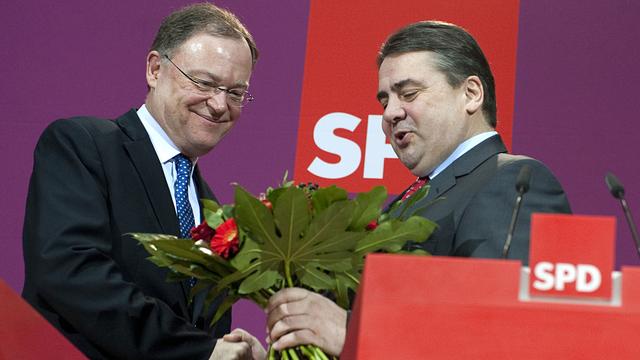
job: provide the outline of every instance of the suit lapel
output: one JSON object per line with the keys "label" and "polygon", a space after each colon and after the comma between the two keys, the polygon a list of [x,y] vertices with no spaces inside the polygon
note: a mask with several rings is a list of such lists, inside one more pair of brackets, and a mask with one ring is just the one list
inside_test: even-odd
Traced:
{"label": "suit lapel", "polygon": [[506,148],[501,140],[500,136],[492,136],[479,144],[467,152],[457,159],[448,167],[428,183],[430,187],[427,196],[416,203],[409,209],[409,213],[421,208],[425,208],[436,199],[441,198],[446,198],[446,193],[455,187],[458,178],[469,174],[485,161],[496,154],[506,152]]}
{"label": "suit lapel", "polygon": [[[167,186],[164,174],[152,144],[147,133],[134,110],[133,109],[115,121],[129,137],[131,141],[125,142],[124,147],[137,171],[139,176],[144,184],[148,200],[151,204],[161,229],[161,233],[170,234],[178,236],[179,232],[178,220],[173,205],[173,200]],[[181,281],[179,285],[174,283],[174,286],[179,286],[182,292],[183,296],[179,299],[185,314],[189,314],[187,302],[189,292],[188,285]]]}
{"label": "suit lapel", "polygon": [[152,144],[143,126],[135,113],[129,112],[116,121],[130,137],[131,141],[123,143],[125,148],[130,157],[132,162],[145,186],[148,199],[152,205],[154,212],[161,227],[163,233],[177,235],[179,234],[179,227],[177,217],[174,208],[166,205],[173,203],[162,169]]}
{"label": "suit lapel", "polygon": [[213,200],[217,202],[216,198],[207,184],[202,177],[199,170],[199,166],[196,165],[194,172],[194,181],[196,188],[199,200],[199,204],[201,209],[201,217],[200,221],[204,221],[204,213],[202,204],[200,199],[209,199]]}

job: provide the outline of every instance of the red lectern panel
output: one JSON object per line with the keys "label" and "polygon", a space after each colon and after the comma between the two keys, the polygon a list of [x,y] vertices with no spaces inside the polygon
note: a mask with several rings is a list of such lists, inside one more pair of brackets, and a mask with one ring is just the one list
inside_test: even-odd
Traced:
{"label": "red lectern panel", "polygon": [[70,343],[50,324],[1,280],[0,282],[0,359],[86,359],[81,352]]}
{"label": "red lectern panel", "polygon": [[375,254],[368,257],[353,315],[349,325],[347,339],[341,359],[472,359],[637,359],[640,355],[640,343],[635,336],[640,326],[640,270],[636,268],[624,268],[622,276],[622,305],[618,306],[522,301],[518,299],[520,272],[520,261],[407,256]]}

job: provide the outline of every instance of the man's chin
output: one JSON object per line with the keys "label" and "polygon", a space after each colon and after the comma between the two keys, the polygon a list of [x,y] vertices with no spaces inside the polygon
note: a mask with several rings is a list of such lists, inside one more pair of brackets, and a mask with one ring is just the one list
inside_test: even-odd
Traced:
{"label": "man's chin", "polygon": [[203,143],[191,144],[188,146],[181,149],[183,154],[193,158],[196,157],[200,157],[205,155],[211,151],[217,144],[220,141],[218,140],[214,142]]}

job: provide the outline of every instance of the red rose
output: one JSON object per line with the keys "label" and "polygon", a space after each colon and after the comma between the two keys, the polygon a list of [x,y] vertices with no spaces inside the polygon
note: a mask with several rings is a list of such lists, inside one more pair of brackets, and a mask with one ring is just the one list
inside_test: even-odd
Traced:
{"label": "red rose", "polygon": [[203,240],[209,242],[214,235],[215,234],[215,230],[210,227],[206,222],[207,221],[203,221],[201,224],[196,227],[193,227],[190,231],[191,238],[194,240]]}
{"label": "red rose", "polygon": [[231,218],[226,221],[215,229],[215,234],[211,240],[210,245],[210,249],[217,254],[226,259],[233,255],[238,251],[239,245],[238,231],[235,219]]}
{"label": "red rose", "polygon": [[366,230],[371,230],[369,231],[375,230],[378,226],[378,224],[377,220],[373,220],[368,224],[366,226]]}

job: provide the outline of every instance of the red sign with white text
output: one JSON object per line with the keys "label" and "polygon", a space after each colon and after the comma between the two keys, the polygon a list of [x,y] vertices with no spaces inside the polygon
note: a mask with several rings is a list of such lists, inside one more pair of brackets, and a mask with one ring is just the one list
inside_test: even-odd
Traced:
{"label": "red sign with white text", "polygon": [[392,32],[410,23],[423,20],[439,20],[454,23],[467,29],[479,43],[490,63],[495,77],[498,109],[498,130],[510,149],[515,82],[515,70],[519,1],[489,0],[481,3],[471,0],[450,1],[444,0],[408,0],[399,3],[379,0],[357,1],[339,1],[311,0],[304,76],[294,175],[296,181],[313,182],[323,185],[336,184],[352,192],[366,191],[376,185],[385,185],[393,195],[402,192],[415,178],[398,160],[381,130],[382,110],[376,99],[377,85],[376,56],[380,46]]}
{"label": "red sign with white text", "polygon": [[549,214],[533,214],[531,221],[530,275],[529,288],[531,296],[575,297],[610,300],[612,292],[612,284],[611,275],[614,265],[615,217],[607,216],[588,216]]}

